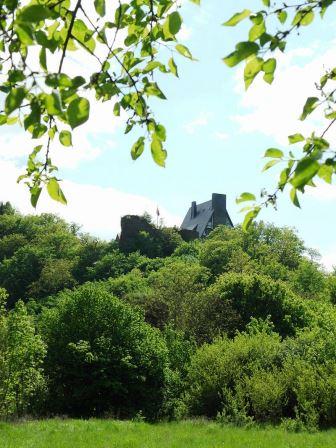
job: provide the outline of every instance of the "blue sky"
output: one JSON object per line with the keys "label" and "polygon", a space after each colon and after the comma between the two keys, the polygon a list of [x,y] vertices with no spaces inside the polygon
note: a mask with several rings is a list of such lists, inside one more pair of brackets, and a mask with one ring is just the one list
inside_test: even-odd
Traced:
{"label": "blue sky", "polygon": [[[270,188],[276,184],[277,167],[262,175],[263,153],[269,146],[287,149],[286,136],[299,130],[307,134],[309,130],[319,126],[319,117],[314,117],[308,124],[297,121],[305,97],[314,95],[314,83],[323,71],[323,66],[332,67],[335,60],[335,8],[327,14],[323,22],[319,20],[291,41],[285,56],[280,57],[279,69],[273,87],[258,81],[245,94],[241,69],[228,69],[220,59],[232,50],[236,42],[245,38],[248,28],[243,24],[236,28],[222,28],[221,24],[235,12],[262,2],[204,0],[201,8],[184,1],[183,11],[184,25],[181,38],[199,61],[193,62],[177,57],[180,76],[178,80],[171,76],[163,76],[159,84],[169,100],[152,102],[158,120],[166,126],[168,135],[167,146],[168,153],[167,166],[163,169],[155,165],[149,153],[134,162],[130,156],[130,149],[136,135],[124,135],[122,125],[113,116],[108,106],[93,113],[85,132],[77,132],[74,137],[74,148],[55,154],[56,161],[60,162],[65,192],[70,200],[66,210],[44,198],[38,211],[55,211],[70,220],[83,224],[83,229],[106,238],[114,237],[117,231],[120,215],[129,212],[140,213],[147,210],[153,214],[157,203],[167,224],[179,224],[193,199],[200,202],[210,199],[212,192],[227,193],[228,209],[234,223],[242,222],[243,216],[234,200],[242,191],[251,191],[258,194],[262,187]],[[267,221],[296,228],[308,246],[319,249],[327,266],[336,263],[336,241],[334,234],[336,187],[319,186],[315,191],[310,191],[301,199],[302,209],[298,210],[290,204],[287,194],[279,200],[278,211],[267,210],[260,217]],[[19,187],[10,185],[22,165],[22,157],[27,150],[24,136],[16,128],[2,133],[2,147],[5,155],[0,156],[0,165],[7,174],[0,181],[0,199],[11,199],[23,212],[30,212],[27,193]],[[16,149],[13,153],[13,138],[17,140]],[[332,141],[336,136],[335,132],[328,135]]]}

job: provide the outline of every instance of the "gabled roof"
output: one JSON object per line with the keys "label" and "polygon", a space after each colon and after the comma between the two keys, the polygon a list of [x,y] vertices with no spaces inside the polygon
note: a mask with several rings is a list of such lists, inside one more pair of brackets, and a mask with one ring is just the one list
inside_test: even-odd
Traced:
{"label": "gabled roof", "polygon": [[212,207],[212,200],[196,205],[197,215],[193,218],[191,217],[192,207],[190,207],[185,217],[181,226],[182,229],[191,230],[195,230],[198,232],[199,236],[203,235],[206,229],[207,225],[211,219],[214,211]]}

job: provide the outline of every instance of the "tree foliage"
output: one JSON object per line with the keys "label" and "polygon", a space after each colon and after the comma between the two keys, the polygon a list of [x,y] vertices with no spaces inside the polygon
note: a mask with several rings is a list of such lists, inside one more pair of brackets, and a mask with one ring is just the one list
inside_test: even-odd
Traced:
{"label": "tree foliage", "polygon": [[45,312],[41,321],[42,333],[48,346],[46,368],[50,381],[50,411],[78,416],[102,415],[108,413],[115,416],[130,417],[141,411],[149,419],[157,418],[163,398],[163,391],[167,361],[167,353],[164,343],[157,332],[144,323],[140,315],[128,306],[109,294],[98,284],[87,284],[73,292],[63,293],[56,307]]}
{"label": "tree foliage", "polygon": [[[0,67],[2,75],[0,89],[3,93],[0,120],[1,125],[20,123],[36,143],[28,158],[26,172],[18,178],[29,187],[32,205],[36,207],[43,185],[54,200],[66,204],[66,199],[60,186],[56,167],[51,161],[53,144],[56,139],[66,147],[73,145],[72,131],[87,122],[90,116],[90,102],[93,96],[96,101],[111,101],[111,114],[126,116],[125,133],[129,132],[135,127],[139,127],[143,135],[138,138],[131,150],[132,159],[138,159],[148,144],[154,161],[164,167],[167,154],[165,149],[166,133],[164,126],[155,120],[150,104],[152,98],[167,99],[156,81],[156,72],[178,76],[177,66],[174,58],[177,54],[192,60],[191,52],[184,45],[178,44],[176,36],[182,27],[182,18],[178,11],[179,3],[175,0],[133,0],[110,2],[99,0],[87,2],[80,0],[41,0],[37,1],[5,0],[0,4]],[[76,73],[72,72],[69,60],[75,51],[85,63],[86,70]],[[199,0],[190,0],[198,4]]]}
{"label": "tree foliage", "polygon": [[0,288],[0,418],[21,417],[27,413],[36,411],[33,404],[41,397],[45,390],[45,379],[43,373],[42,365],[45,355],[46,349],[45,345],[42,341],[41,336],[36,334],[33,319],[27,314],[27,310],[22,302],[18,302],[13,311],[7,312],[5,308],[5,304],[7,297],[6,291]]}
{"label": "tree foliage", "polygon": [[[242,210],[247,211],[243,225],[245,230],[258,215],[262,207],[270,205],[276,206],[277,198],[280,192],[284,191],[286,187],[290,188],[290,199],[296,207],[300,207],[299,198],[299,193],[304,193],[306,186],[314,187],[316,178],[331,184],[336,170],[336,154],[327,138],[327,133],[336,121],[335,105],[336,101],[333,82],[336,78],[336,68],[326,67],[319,80],[316,80],[316,91],[310,95],[302,106],[301,121],[305,120],[318,108],[323,110],[325,120],[324,129],[305,136],[298,132],[288,136],[288,145],[301,145],[301,151],[289,150],[287,155],[279,148],[270,148],[265,151],[264,157],[269,159],[263,169],[265,171],[282,162],[283,168],[280,174],[277,186],[273,192],[261,191],[261,201],[257,201],[255,195],[245,192],[237,199],[237,203],[252,202],[252,206],[247,206]],[[237,43],[235,50],[224,58],[225,65],[233,67],[245,61],[244,76],[245,88],[248,89],[255,79],[261,75],[266,83],[272,84],[275,75],[279,53],[286,51],[287,42],[295,35],[299,34],[302,28],[310,25],[319,15],[322,20],[327,11],[333,4],[335,0],[306,0],[297,3],[265,0],[261,0],[263,9],[253,11],[248,8],[233,15],[224,25],[230,27],[238,25],[242,21],[250,20],[250,26],[247,39]]]}
{"label": "tree foliage", "polygon": [[[150,259],[136,252],[126,254],[119,250],[117,241],[105,242],[81,233],[78,226],[66,223],[54,215],[24,216],[6,206],[6,212],[0,215],[0,419],[35,414],[40,417],[51,415],[132,417],[177,419],[197,415],[216,417],[220,421],[251,425],[254,421],[278,423],[294,428],[335,426],[336,341],[335,274],[323,271],[314,252],[306,248],[294,230],[261,223],[254,224],[245,232],[240,228],[217,227],[206,239],[181,243],[170,256]],[[171,236],[168,230],[167,251],[171,253]],[[3,287],[9,287],[9,298]],[[153,251],[158,243],[153,240]]]}

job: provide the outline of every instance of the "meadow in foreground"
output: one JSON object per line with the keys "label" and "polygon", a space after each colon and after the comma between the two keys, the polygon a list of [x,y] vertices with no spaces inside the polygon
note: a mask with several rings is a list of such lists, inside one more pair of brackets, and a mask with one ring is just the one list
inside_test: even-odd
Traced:
{"label": "meadow in foreground", "polygon": [[14,424],[6,423],[0,423],[0,448],[7,448],[107,448],[205,448],[334,448],[336,444],[336,430],[314,433],[290,433],[280,429],[275,429],[270,427],[263,429],[254,428],[246,429],[222,425],[204,421],[191,421],[176,423],[165,423],[152,425],[141,422],[126,422],[107,420],[95,420],[47,420]]}

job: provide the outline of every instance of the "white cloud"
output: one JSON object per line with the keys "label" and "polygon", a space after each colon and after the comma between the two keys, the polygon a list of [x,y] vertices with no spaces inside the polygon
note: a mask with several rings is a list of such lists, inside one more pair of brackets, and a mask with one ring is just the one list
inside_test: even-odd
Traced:
{"label": "white cloud", "polygon": [[192,29],[183,23],[179,32],[177,36],[177,39],[180,41],[186,41],[190,39],[192,34]]}
{"label": "white cloud", "polygon": [[[243,82],[242,67],[237,73],[237,80],[236,91],[241,97],[242,113],[231,118],[240,124],[240,130],[244,132],[259,132],[271,137],[278,143],[284,145],[288,144],[287,136],[296,132],[300,132],[307,135],[314,129],[320,129],[322,121],[319,112],[314,113],[308,120],[302,122],[298,120],[307,97],[317,95],[315,84],[320,78],[326,68],[333,67],[336,54],[336,50],[331,48],[322,54],[315,52],[313,46],[309,48],[299,48],[284,54],[277,54],[278,66],[273,84],[269,85],[264,82],[261,77],[257,78],[246,93],[243,89]],[[310,62],[301,61],[300,57],[311,58]]]}
{"label": "white cloud", "polygon": [[44,212],[55,213],[70,222],[75,222],[82,225],[82,230],[104,238],[114,238],[120,229],[120,217],[127,214],[142,214],[146,211],[154,217],[158,205],[160,212],[160,217],[164,220],[164,224],[168,226],[177,225],[181,223],[180,217],[171,214],[166,209],[150,199],[142,196],[125,193],[116,189],[66,181],[61,183],[69,204],[64,206],[51,200],[46,193],[42,194],[36,211],[30,206],[29,193],[26,187],[22,184],[17,184],[16,179],[23,171],[12,162],[0,160],[0,170],[2,174],[0,178],[0,201],[9,201],[23,213],[38,214]]}
{"label": "white cloud", "polygon": [[228,139],[229,137],[230,136],[226,133],[222,132],[216,132],[215,134],[214,132],[214,137],[219,140],[224,141]]}
{"label": "white cloud", "polygon": [[[91,106],[90,117],[87,123],[80,127],[72,131],[72,147],[65,147],[60,144],[57,136],[51,144],[50,156],[54,164],[60,168],[75,168],[82,162],[90,161],[100,156],[103,151],[114,147],[115,145],[113,138],[115,132],[124,122],[124,116],[119,117],[115,117],[113,113],[114,102],[108,102],[98,103],[92,96],[90,99]],[[27,159],[28,155],[36,145],[42,144],[46,144],[47,136],[37,140],[32,140],[29,133],[24,131],[19,125],[3,128],[0,137],[0,160],[9,160],[14,161]],[[60,126],[60,129],[71,129],[66,126]]]}
{"label": "white cloud", "polygon": [[336,268],[336,246],[335,246],[323,255],[322,256],[321,261],[322,265],[326,268],[327,271],[332,271],[335,266]]}
{"label": "white cloud", "polygon": [[312,187],[308,187],[306,192],[308,196],[321,201],[335,201],[336,199],[336,186],[325,183],[318,183],[316,187],[314,188]]}
{"label": "white cloud", "polygon": [[190,122],[183,125],[184,130],[189,134],[194,134],[197,130],[200,126],[201,127],[208,125],[209,121],[209,114],[207,113],[201,113],[200,115]]}

